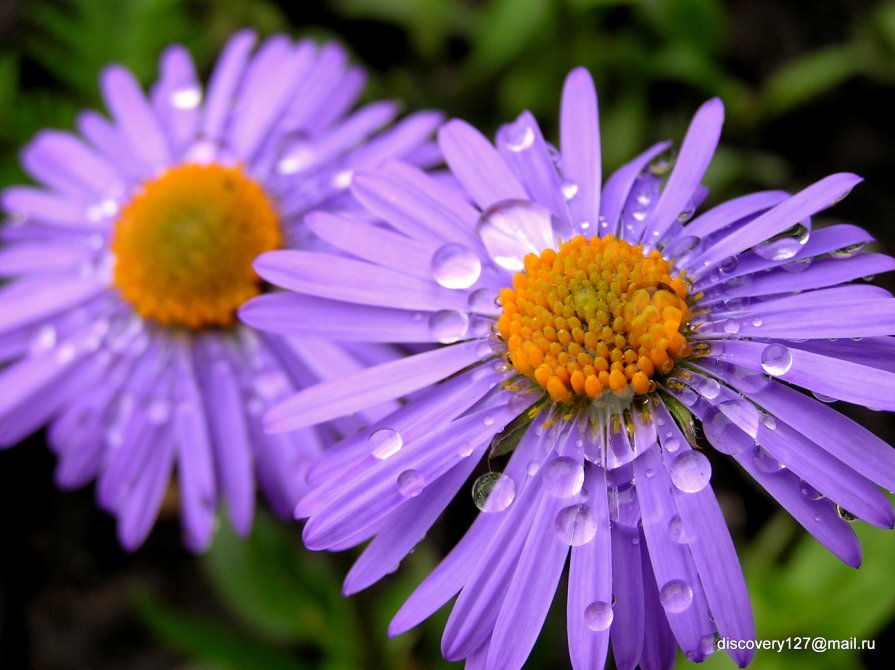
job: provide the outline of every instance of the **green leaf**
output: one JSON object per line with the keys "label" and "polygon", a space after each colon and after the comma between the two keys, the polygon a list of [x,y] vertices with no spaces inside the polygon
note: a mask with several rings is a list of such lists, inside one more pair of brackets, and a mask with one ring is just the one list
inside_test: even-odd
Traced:
{"label": "green leaf", "polygon": [[863,72],[864,62],[861,51],[851,44],[846,44],[826,48],[810,53],[788,63],[779,70],[768,80],[763,93],[763,103],[766,113],[776,115],[784,113],[840,85],[849,79]]}
{"label": "green leaf", "polygon": [[214,664],[220,667],[241,670],[254,670],[261,668],[268,670],[302,670],[313,667],[288,654],[275,650],[270,645],[204,618],[176,610],[160,604],[147,594],[139,595],[135,603],[139,615],[146,625],[168,644],[186,654]]}
{"label": "green leaf", "polygon": [[486,5],[475,33],[469,61],[473,72],[479,77],[487,76],[501,69],[520,54],[537,39],[549,34],[553,16],[550,10],[554,6],[546,0],[496,0]]}
{"label": "green leaf", "polygon": [[294,527],[284,527],[259,512],[251,536],[244,540],[235,535],[229,524],[223,522],[211,549],[202,557],[209,576],[220,596],[243,622],[260,635],[276,642],[305,642],[323,648],[333,659],[358,664],[361,651],[356,645],[344,645],[345,637],[359,638],[357,625],[349,602],[342,598],[338,581],[326,556],[311,554],[300,547]]}

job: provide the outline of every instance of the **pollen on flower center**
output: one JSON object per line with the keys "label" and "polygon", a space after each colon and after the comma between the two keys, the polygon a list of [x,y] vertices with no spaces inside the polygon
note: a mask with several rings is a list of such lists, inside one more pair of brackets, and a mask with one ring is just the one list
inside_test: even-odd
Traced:
{"label": "pollen on flower center", "polygon": [[608,391],[620,396],[646,393],[654,389],[653,375],[670,373],[676,361],[690,354],[690,347],[682,332],[691,317],[686,301],[687,287],[681,276],[671,277],[672,267],[657,250],[644,255],[642,247],[608,236],[603,238],[576,236],[556,250],[550,249],[524,257],[524,269],[513,277],[513,288],[502,289],[500,296],[503,311],[497,323],[499,334],[507,345],[509,360],[518,372],[536,381],[556,402],[571,403],[581,399],[594,399]]}
{"label": "pollen on flower center", "polygon": [[205,327],[231,325],[234,321],[237,308],[260,291],[260,279],[252,268],[252,262],[260,253],[281,247],[282,237],[278,217],[271,202],[260,185],[245,175],[240,167],[188,164],[169,169],[156,179],[146,182],[123,210],[115,226],[111,248],[116,258],[113,282],[141,316],[166,324],[198,329]]}

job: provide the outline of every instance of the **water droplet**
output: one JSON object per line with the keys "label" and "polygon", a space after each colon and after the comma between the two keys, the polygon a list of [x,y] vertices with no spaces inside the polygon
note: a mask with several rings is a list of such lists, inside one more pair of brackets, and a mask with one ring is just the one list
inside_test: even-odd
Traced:
{"label": "water droplet", "polygon": [[859,519],[858,517],[837,504],[836,509],[837,515],[842,519],[848,522],[853,522]]}
{"label": "water droplet", "polygon": [[457,448],[457,452],[460,457],[465,458],[469,457],[473,453],[474,449],[474,443],[467,441],[463,441],[459,443]]}
{"label": "water droplet", "polygon": [[767,474],[774,474],[780,472],[785,469],[785,466],[774,458],[761,446],[757,446],[755,451],[754,460],[757,469]]}
{"label": "water droplet", "polygon": [[600,601],[596,601],[587,606],[584,613],[584,619],[587,626],[594,631],[602,631],[607,629],[611,625],[614,616],[612,606],[608,603]]}
{"label": "water droplet", "polygon": [[576,504],[561,509],[557,514],[555,521],[555,530],[562,541],[571,546],[581,546],[591,541],[596,533],[596,520],[592,511],[586,504]]}
{"label": "water droplet", "polygon": [[455,310],[441,310],[432,314],[429,318],[429,330],[432,337],[437,341],[443,344],[448,344],[456,342],[465,336],[469,325],[469,319],[466,313]]}
{"label": "water droplet", "polygon": [[473,501],[478,509],[486,513],[493,513],[505,511],[514,500],[516,489],[513,479],[503,473],[489,472],[476,479],[472,488]]}
{"label": "water droplet", "polygon": [[669,532],[673,541],[680,544],[685,544],[692,541],[694,538],[685,527],[679,515],[674,515],[669,523]]}
{"label": "water droplet", "polygon": [[673,453],[677,451],[680,447],[680,442],[675,438],[671,438],[663,441],[662,445],[667,452]]}
{"label": "water droplet", "polygon": [[825,395],[813,391],[814,398],[815,397],[820,401],[826,403],[832,403],[837,401],[838,399],[834,397]]}
{"label": "water droplet", "polygon": [[492,205],[483,214],[478,227],[478,233],[488,253],[497,265],[512,272],[524,270],[523,257],[530,253],[540,253],[543,249],[554,246],[553,217],[549,210],[535,203],[524,200],[507,200]]}
{"label": "water droplet", "polygon": [[693,384],[698,392],[705,398],[711,400],[717,397],[720,393],[721,387],[718,381],[710,378],[693,378]]}
{"label": "water droplet", "polygon": [[688,221],[694,216],[695,210],[691,209],[685,209],[680,212],[677,218],[677,222],[684,223]]}
{"label": "water droplet", "polygon": [[723,325],[723,329],[724,333],[733,335],[739,332],[740,326],[739,322],[735,319],[727,319]]}
{"label": "water droplet", "polygon": [[69,342],[59,346],[55,353],[56,361],[61,364],[66,364],[73,360],[77,352],[75,345]]}
{"label": "water droplet", "polygon": [[752,321],[752,325],[755,327],[759,327],[762,325],[763,321],[760,317],[754,317]]}
{"label": "water droplet", "polygon": [[52,325],[44,325],[39,328],[31,338],[29,348],[32,354],[37,354],[51,349],[57,344],[57,331]]}
{"label": "water droplet", "polygon": [[495,313],[499,308],[496,302],[496,295],[494,291],[490,289],[483,288],[470,292],[468,299],[468,305],[470,310],[485,313]]}
{"label": "water droplet", "polygon": [[678,579],[673,579],[665,584],[660,590],[659,597],[661,603],[667,612],[674,613],[679,613],[684,611],[691,605],[693,598],[693,591],[691,586],[685,581]]}
{"label": "water droplet", "polygon": [[819,500],[824,496],[813,487],[806,482],[802,481],[800,485],[800,493],[804,496],[810,500]]}
{"label": "water droplet", "polygon": [[565,199],[570,201],[578,192],[578,185],[574,182],[567,179],[563,179],[561,186],[561,190]]}
{"label": "water droplet", "polygon": [[481,262],[476,253],[464,245],[454,243],[450,243],[442,246],[436,250],[432,257],[431,264],[431,269],[433,276],[437,283],[446,288],[453,289],[464,289],[473,285],[479,278],[481,271]]}
{"label": "water droplet", "polygon": [[845,259],[850,258],[858,254],[862,250],[866,243],[866,241],[854,244],[830,252],[831,257],[839,259]]}
{"label": "water droplet", "polygon": [[811,266],[813,259],[809,257],[791,261],[780,266],[782,270],[791,273],[799,273],[805,271]]}
{"label": "water droplet", "polygon": [[722,273],[729,274],[735,271],[738,265],[738,256],[731,256],[726,259],[719,264],[719,269]]}
{"label": "water droplet", "polygon": [[584,480],[584,469],[582,463],[569,457],[558,457],[546,465],[543,475],[547,492],[556,497],[565,498],[579,494]]}
{"label": "water droplet", "polygon": [[486,416],[483,420],[483,424],[486,426],[490,426],[494,424],[494,418],[491,416]]}
{"label": "water droplet", "polygon": [[170,414],[170,405],[165,399],[154,399],[149,404],[147,410],[147,416],[150,422],[157,425],[163,424],[168,421]]}
{"label": "water droplet", "polygon": [[196,86],[189,86],[172,91],[169,97],[169,103],[175,108],[183,110],[193,109],[199,106],[202,99],[202,90]]}
{"label": "water droplet", "polygon": [[397,483],[399,491],[403,496],[410,498],[418,496],[426,486],[425,479],[421,473],[411,469],[401,472],[397,479]]}
{"label": "water droplet", "polygon": [[507,149],[514,152],[521,152],[531,147],[535,139],[535,135],[534,131],[528,123],[521,120],[504,126],[503,131],[503,136]]}
{"label": "water droplet", "polygon": [[759,256],[767,260],[780,261],[788,260],[794,257],[808,240],[810,235],[810,229],[805,225],[800,223],[772,238],[753,247],[753,251]]}
{"label": "water droplet", "polygon": [[686,254],[690,253],[698,248],[701,242],[700,238],[692,235],[682,237],[667,245],[663,251],[663,255],[667,258],[671,259],[678,258]]}
{"label": "water droplet", "polygon": [[654,176],[663,176],[670,172],[674,164],[676,156],[674,150],[667,150],[652,160],[648,167],[648,172]]}
{"label": "water droplet", "polygon": [[403,446],[403,439],[399,432],[393,429],[387,428],[383,428],[373,432],[370,436],[368,440],[372,455],[380,460],[384,460],[399,452]]}
{"label": "water droplet", "polygon": [[764,348],[761,354],[761,365],[764,371],[768,374],[775,377],[783,375],[789,371],[793,362],[792,352],[785,346],[778,343],[773,343]]}
{"label": "water droplet", "polygon": [[762,422],[765,427],[769,430],[776,430],[776,420],[772,416],[768,415],[764,415],[762,418]]}
{"label": "water droplet", "polygon": [[533,477],[539,471],[540,467],[540,463],[537,461],[532,461],[528,463],[526,470],[528,476]]}
{"label": "water droplet", "polygon": [[707,458],[700,451],[690,450],[678,454],[674,459],[670,467],[670,474],[672,482],[678,489],[686,493],[693,493],[703,490],[709,482],[711,475],[711,466]]}

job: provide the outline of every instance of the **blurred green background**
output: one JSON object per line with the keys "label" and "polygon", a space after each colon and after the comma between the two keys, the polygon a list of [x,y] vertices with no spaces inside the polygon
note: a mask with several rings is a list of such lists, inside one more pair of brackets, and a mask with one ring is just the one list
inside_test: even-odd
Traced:
{"label": "blurred green background", "polygon": [[[337,0],[331,2],[256,0],[0,0],[0,188],[23,180],[16,152],[41,127],[70,128],[77,110],[99,104],[95,78],[105,63],[127,64],[146,85],[153,81],[159,51],[172,40],[186,44],[206,75],[227,35],[241,27],[342,40],[371,72],[367,97],[403,98],[409,109],[432,106],[469,120],[489,133],[527,107],[537,115],[548,137],[554,136],[562,80],[569,68],[582,63],[591,69],[600,93],[604,160],[613,169],[654,140],[681,138],[691,114],[706,97],[721,95],[728,111],[722,146],[707,178],[713,202],[754,188],[798,188],[828,173],[848,169],[868,180],[834,214],[869,228],[888,252],[895,251],[893,230],[895,155],[895,2],[836,0],[813,2],[758,0]],[[0,661],[2,668],[92,669],[221,668],[423,669],[448,667],[438,652],[445,611],[417,630],[392,641],[385,638],[386,624],[403,599],[461,534],[475,508],[462,499],[395,575],[358,597],[342,599],[339,586],[353,555],[319,555],[299,550],[298,528],[261,514],[251,539],[240,542],[223,523],[212,551],[196,558],[181,549],[176,509],[167,507],[146,546],[129,556],[116,547],[112,520],[95,508],[92,489],[66,494],[52,488],[53,461],[38,436],[0,456]],[[758,653],[754,668],[887,668],[895,645],[895,536],[861,526],[866,567],[856,572],[839,564],[721,459],[714,459],[716,487],[743,558],[761,638],[810,636],[876,638],[876,652]],[[568,668],[564,625],[564,596],[560,595],[527,668]],[[892,442],[895,435],[889,416],[851,408],[842,409]],[[732,668],[732,662],[717,654],[705,666]]]}

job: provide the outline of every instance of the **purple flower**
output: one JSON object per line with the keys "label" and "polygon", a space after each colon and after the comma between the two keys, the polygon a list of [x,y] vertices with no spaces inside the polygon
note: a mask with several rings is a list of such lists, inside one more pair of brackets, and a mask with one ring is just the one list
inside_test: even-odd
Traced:
{"label": "purple flower", "polygon": [[[847,173],[830,176],[794,195],[772,190],[739,197],[692,218],[707,191],[699,184],[719,139],[724,109],[717,99],[699,109],[672,165],[665,143],[656,145],[601,182],[597,101],[590,75],[578,68],[565,81],[558,151],[546,143],[534,118],[527,112],[498,132],[496,148],[472,127],[455,119],[440,129],[439,145],[467,198],[400,161],[354,177],[351,192],[385,228],[364,217],[311,213],[307,225],[344,255],[278,251],[260,256],[254,267],[269,281],[295,292],[257,297],[241,309],[241,318],[262,330],[354,341],[448,344],[303,390],[266,414],[266,428],[278,435],[405,397],[401,408],[327,451],[307,472],[314,489],[298,506],[308,548],[338,550],[370,541],[345,581],[345,593],[356,593],[390,572],[426,533],[487,453],[495,459],[512,452],[502,472],[488,472],[473,483],[473,497],[481,512],[457,546],[404,604],[390,626],[391,635],[410,629],[459,593],[443,636],[443,655],[473,668],[520,669],[535,642],[571,553],[567,617],[570,654],[574,668],[603,668],[610,640],[617,668],[671,668],[678,646],[695,662],[713,652],[717,635],[744,641],[755,637],[750,604],[735,550],[710,482],[712,454],[695,448],[695,421],[715,449],[731,457],[841,560],[858,566],[861,552],[848,518],[890,529],[895,517],[881,486],[895,490],[895,451],[825,403],[833,399],[894,410],[895,301],[884,290],[854,280],[895,267],[890,257],[858,252],[871,237],[851,224],[811,229],[811,217],[846,195],[860,179]],[[752,652],[731,651],[738,665],[748,665]]]}
{"label": "purple flower", "polygon": [[0,363],[9,363],[0,373],[0,445],[9,446],[49,422],[48,440],[59,458],[58,484],[74,488],[96,478],[99,503],[117,516],[120,541],[129,550],[141,545],[153,524],[173,472],[176,468],[186,545],[199,551],[209,544],[219,503],[225,503],[235,530],[246,534],[252,523],[257,480],[276,510],[289,515],[306,488],[303,472],[327,442],[395,409],[389,402],[348,419],[286,435],[264,435],[259,418],[266,409],[309,383],[350,374],[398,355],[382,344],[343,345],[256,333],[234,319],[238,306],[263,289],[250,264],[259,251],[303,245],[311,238],[298,222],[310,207],[337,212],[352,203],[344,191],[354,171],[398,155],[424,167],[438,160],[437,147],[429,139],[441,117],[422,111],[383,131],[400,112],[396,104],[382,100],[351,111],[364,85],[364,72],[348,63],[342,47],[276,36],[264,41],[253,54],[255,35],[242,31],[228,42],[204,92],[186,49],[173,45],[161,57],[161,75],[147,97],[127,69],[113,65],[103,72],[100,85],[111,118],[89,110],[78,118],[79,135],[42,131],[22,153],[23,166],[43,187],[12,187],[3,194],[3,207],[11,218],[1,233],[0,276],[13,280],[0,289]]}

